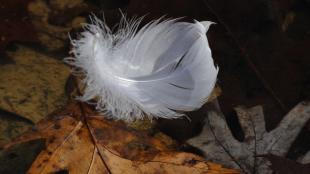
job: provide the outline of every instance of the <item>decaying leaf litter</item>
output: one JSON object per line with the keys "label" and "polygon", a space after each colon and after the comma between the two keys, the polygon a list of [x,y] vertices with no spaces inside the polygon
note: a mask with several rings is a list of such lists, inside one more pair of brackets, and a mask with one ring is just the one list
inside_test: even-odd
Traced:
{"label": "decaying leaf litter", "polygon": [[[250,74],[246,69],[244,65],[241,60],[239,64],[238,61],[231,61],[234,60],[240,60],[239,58],[230,59],[230,57],[238,57],[239,53],[231,50],[232,45],[230,39],[229,39],[231,35],[240,36],[237,31],[241,32],[247,27],[243,27],[242,21],[239,25],[235,25],[237,20],[238,23],[238,15],[241,13],[250,13],[242,10],[244,7],[247,8],[247,6],[252,7],[257,7],[258,2],[248,3],[250,4],[242,3],[244,5],[234,8],[234,9],[236,15],[233,20],[230,20],[226,17],[232,17],[224,13],[229,14],[229,11],[224,9],[220,10],[225,6],[220,5],[223,4],[221,1],[212,2],[214,1],[207,1],[212,8],[213,12],[206,10],[205,3],[200,2],[194,3],[185,0],[183,1],[179,1],[177,2],[178,9],[173,8],[177,4],[173,1],[159,1],[155,3],[151,3],[146,1],[141,2],[137,1],[133,1],[125,8],[126,12],[133,14],[137,14],[141,13],[146,14],[143,10],[147,9],[147,12],[151,12],[157,15],[150,15],[149,18],[154,18],[151,16],[161,15],[161,13],[171,13],[172,16],[177,16],[184,15],[199,19],[202,16],[211,16],[215,12],[221,20],[214,30],[220,31],[218,35],[216,32],[211,33],[211,38],[216,39],[216,42],[211,40],[211,47],[213,42],[215,58],[216,60],[220,57],[225,57],[225,59],[219,61],[220,65],[224,63],[225,65],[220,66],[222,70],[225,69],[224,73],[225,72],[232,74],[231,78],[227,74],[223,73],[222,77],[220,77],[220,84],[224,92],[219,99],[222,108],[225,114],[225,117],[227,117],[227,113],[229,113],[228,106],[234,103],[234,107],[241,104],[247,104],[243,101],[248,101],[250,95],[251,101],[249,105],[252,106],[264,103],[263,108],[265,117],[267,117],[266,123],[269,131],[270,129],[270,124],[275,125],[276,120],[285,115],[287,115],[283,113],[277,114],[279,116],[275,116],[275,114],[271,114],[270,111],[273,111],[274,105],[270,100],[265,100],[268,96],[264,94],[260,95],[255,95],[255,91],[261,91],[261,87],[257,84],[256,80],[252,80],[249,82],[245,83],[243,79],[249,79],[249,77],[238,76],[238,72],[233,71],[235,65],[239,69],[241,69],[241,73],[246,74]],[[89,11],[89,9],[81,6],[80,4],[86,4],[82,1],[77,1],[70,5],[68,5],[68,1],[55,1],[51,4],[38,0],[32,4],[32,9],[45,9],[40,12],[36,12],[30,9],[30,13],[34,18],[37,22],[34,22],[41,36],[39,37],[40,41],[38,42],[45,51],[43,53],[47,53],[58,54],[57,51],[66,50],[66,42],[67,32],[71,30],[69,29],[79,23],[74,21],[85,21],[85,16],[81,16],[74,18],[75,15],[72,15],[64,20],[59,20],[63,18],[59,15],[55,15],[54,10],[58,8],[58,12],[61,12],[61,10],[68,12],[68,9],[75,9],[68,13],[69,14],[77,13],[75,11]],[[271,10],[272,14],[273,12],[277,18],[275,21],[279,22],[279,24],[283,24],[280,29],[285,32],[282,36],[288,37],[286,36],[292,37],[299,49],[296,49],[296,46],[287,48],[290,53],[285,55],[291,55],[292,58],[297,57],[293,55],[297,55],[301,58],[307,54],[303,54],[304,46],[307,42],[307,35],[304,35],[305,40],[301,42],[298,36],[291,33],[297,32],[296,26],[300,25],[300,21],[305,15],[303,11],[298,9],[299,1],[291,1],[290,3],[278,2],[279,6],[272,5],[267,7],[276,7],[280,8],[279,12],[284,13],[280,15]],[[254,31],[254,39],[250,39],[251,43],[249,47],[246,43],[248,42],[242,42],[246,41],[248,36],[253,36],[249,34],[251,30],[247,30],[246,34],[242,35],[241,39],[237,37],[236,39],[241,41],[241,48],[243,48],[249,53],[253,55],[250,47],[256,44],[255,37],[259,38],[260,34],[265,36],[261,39],[268,37],[268,32],[260,32]],[[289,88],[286,96],[283,95],[283,90],[279,87],[272,84],[274,91],[278,93],[278,89],[280,89],[280,97],[282,101],[284,98],[286,105],[291,97],[288,96],[294,96],[289,93],[296,90],[290,89]],[[227,35],[222,35],[227,31],[222,31],[221,27],[222,23],[226,24],[227,28],[231,29],[231,33]],[[15,111],[9,110],[10,111],[5,110],[5,112],[14,113],[12,114],[8,114],[12,117],[26,117],[23,115],[14,115]],[[25,120],[16,119],[26,125],[26,127],[30,127],[32,124]],[[115,12],[108,12],[106,16],[111,16],[110,19],[115,19],[115,16],[111,15]],[[258,46],[258,48],[263,56],[267,51]],[[303,69],[307,69],[307,63],[303,62],[304,67],[299,68],[300,71],[303,71]],[[306,91],[307,85],[307,81],[305,81],[301,89],[304,88],[303,91]],[[230,48],[226,51],[226,55],[222,55],[222,48]],[[265,21],[252,20],[251,25],[255,27],[255,21],[262,22]],[[44,27],[40,28],[40,25],[50,25],[53,27]],[[303,92],[299,96],[307,96],[307,93]],[[257,13],[259,18],[261,14],[265,15],[265,11],[262,13]],[[10,133],[13,137],[20,133]],[[261,99],[255,99],[255,96],[262,96]],[[230,79],[242,79],[237,82],[234,80],[228,80]],[[10,138],[5,138],[4,142],[8,142]],[[279,47],[276,52],[281,52],[281,47]],[[22,132],[25,130],[22,125],[20,132]],[[281,42],[285,45],[288,45],[287,42]],[[59,107],[64,104],[55,104]],[[11,124],[6,127],[11,127],[15,125]],[[268,72],[264,74],[265,77],[268,76]],[[226,42],[220,42],[218,39],[223,40]],[[242,87],[236,87],[238,83]],[[204,115],[207,113],[199,113],[200,115]],[[297,61],[296,65],[298,68],[299,64]],[[297,103],[293,104],[289,104],[291,107]],[[261,8],[264,9],[263,2]],[[300,101],[302,100],[293,99],[296,101]],[[235,3],[237,4],[241,3],[241,1]],[[63,57],[59,57],[55,59],[60,59]],[[34,104],[34,106],[39,106],[38,104]],[[289,106],[286,111],[290,110]],[[58,32],[62,34],[54,34]],[[304,33],[301,30],[300,34]],[[38,51],[38,48],[33,51]],[[44,118],[44,115],[39,116]],[[236,13],[237,10],[240,13]],[[270,14],[267,11],[266,14]],[[60,27],[64,25],[66,27]],[[248,57],[251,59],[254,57]],[[257,61],[253,63],[257,64]],[[254,99],[252,98],[254,93]],[[52,112],[52,108],[51,110],[48,112]],[[294,78],[299,76],[296,75]],[[296,83],[299,84],[298,80]],[[252,17],[247,17],[250,19]],[[246,86],[245,91],[244,86]],[[267,82],[270,83],[270,80]],[[246,94],[246,97],[243,95]],[[27,48],[31,48],[31,46]],[[135,8],[140,7],[142,8]],[[167,8],[160,8],[165,7]],[[252,11],[255,12],[255,10]],[[307,24],[304,25],[307,26]]]}
{"label": "decaying leaf litter", "polygon": [[1,1],[0,4],[1,8],[0,15],[0,21],[2,25],[1,24],[0,31],[1,35],[0,36],[1,41],[0,42],[0,54],[2,58],[0,59],[4,59],[5,55],[5,52],[10,43],[18,41],[23,42],[33,42],[37,41],[36,37],[36,33],[33,25],[32,25],[30,16],[29,16],[27,8],[30,1],[28,0],[24,0],[26,1]]}

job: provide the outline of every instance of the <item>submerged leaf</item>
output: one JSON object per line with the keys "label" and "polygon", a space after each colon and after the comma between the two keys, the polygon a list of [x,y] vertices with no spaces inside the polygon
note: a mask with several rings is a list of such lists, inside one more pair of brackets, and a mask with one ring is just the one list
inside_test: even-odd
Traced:
{"label": "submerged leaf", "polygon": [[35,123],[40,120],[45,116],[57,109],[58,109],[65,105],[67,99],[65,95],[65,84],[70,72],[69,68],[64,65],[63,63],[43,54],[36,52],[32,49],[21,46],[19,46],[17,51],[9,53],[9,54],[16,63],[12,64],[0,65],[1,70],[0,77],[1,81],[0,86],[0,108],[21,116]]}

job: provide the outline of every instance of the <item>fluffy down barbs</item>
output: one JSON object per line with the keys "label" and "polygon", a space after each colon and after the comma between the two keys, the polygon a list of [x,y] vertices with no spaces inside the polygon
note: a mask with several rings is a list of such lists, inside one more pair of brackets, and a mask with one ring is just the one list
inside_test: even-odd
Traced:
{"label": "fluffy down barbs", "polygon": [[74,57],[65,59],[77,69],[82,70],[84,78],[85,87],[84,95],[78,98],[83,101],[87,101],[96,98],[97,102],[97,109],[106,115],[113,118],[131,121],[136,119],[140,119],[146,115],[150,117],[175,118],[184,116],[183,112],[195,110],[201,107],[207,100],[215,85],[218,73],[218,69],[214,64],[206,35],[209,27],[212,23],[208,21],[191,23],[174,20],[163,20],[161,19],[150,22],[138,30],[141,19],[137,19],[127,20],[123,18],[116,31],[111,31],[109,27],[103,22],[96,18],[93,18],[92,23],[85,26],[85,31],[81,33],[79,38],[72,41]]}

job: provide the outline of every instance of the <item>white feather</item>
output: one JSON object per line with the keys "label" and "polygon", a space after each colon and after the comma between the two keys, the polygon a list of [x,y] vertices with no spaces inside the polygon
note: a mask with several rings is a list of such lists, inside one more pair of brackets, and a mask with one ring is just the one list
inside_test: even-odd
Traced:
{"label": "white feather", "polygon": [[87,85],[84,94],[79,98],[83,101],[88,101],[94,98],[98,98],[97,109],[102,112],[113,118],[130,121],[143,118],[145,114],[150,117],[177,118],[184,115],[183,111],[190,111],[198,109],[207,101],[208,97],[213,89],[217,78],[218,69],[214,64],[206,35],[207,30],[212,23],[208,21],[191,23],[183,22],[178,22],[177,19],[171,20],[164,20],[160,19],[150,22],[138,31],[141,18],[128,21],[124,18],[121,21],[116,32],[112,32],[105,23],[94,17],[91,24],[87,24],[84,31],[78,39],[72,41],[74,58],[68,58],[65,60],[78,69],[83,70],[85,77],[83,82]]}

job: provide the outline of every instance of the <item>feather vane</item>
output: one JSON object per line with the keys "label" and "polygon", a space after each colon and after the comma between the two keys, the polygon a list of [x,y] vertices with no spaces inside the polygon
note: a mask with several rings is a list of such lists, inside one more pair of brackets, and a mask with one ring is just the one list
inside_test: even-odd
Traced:
{"label": "feather vane", "polygon": [[85,77],[83,81],[86,85],[84,93],[79,99],[83,101],[88,101],[95,98],[98,98],[97,107],[98,110],[113,118],[131,121],[143,118],[143,116],[167,118],[171,119],[183,116],[185,111],[190,111],[198,109],[206,102],[215,85],[218,73],[218,69],[214,64],[206,34],[212,22],[208,21],[201,22],[195,21],[194,23],[180,22],[176,19],[164,20],[160,19],[150,22],[138,30],[142,18],[126,20],[124,16],[119,25],[117,31],[113,31],[102,21],[93,16],[92,23],[85,26],[85,30],[78,39],[72,41],[74,58],[65,58],[67,62],[83,73]]}

